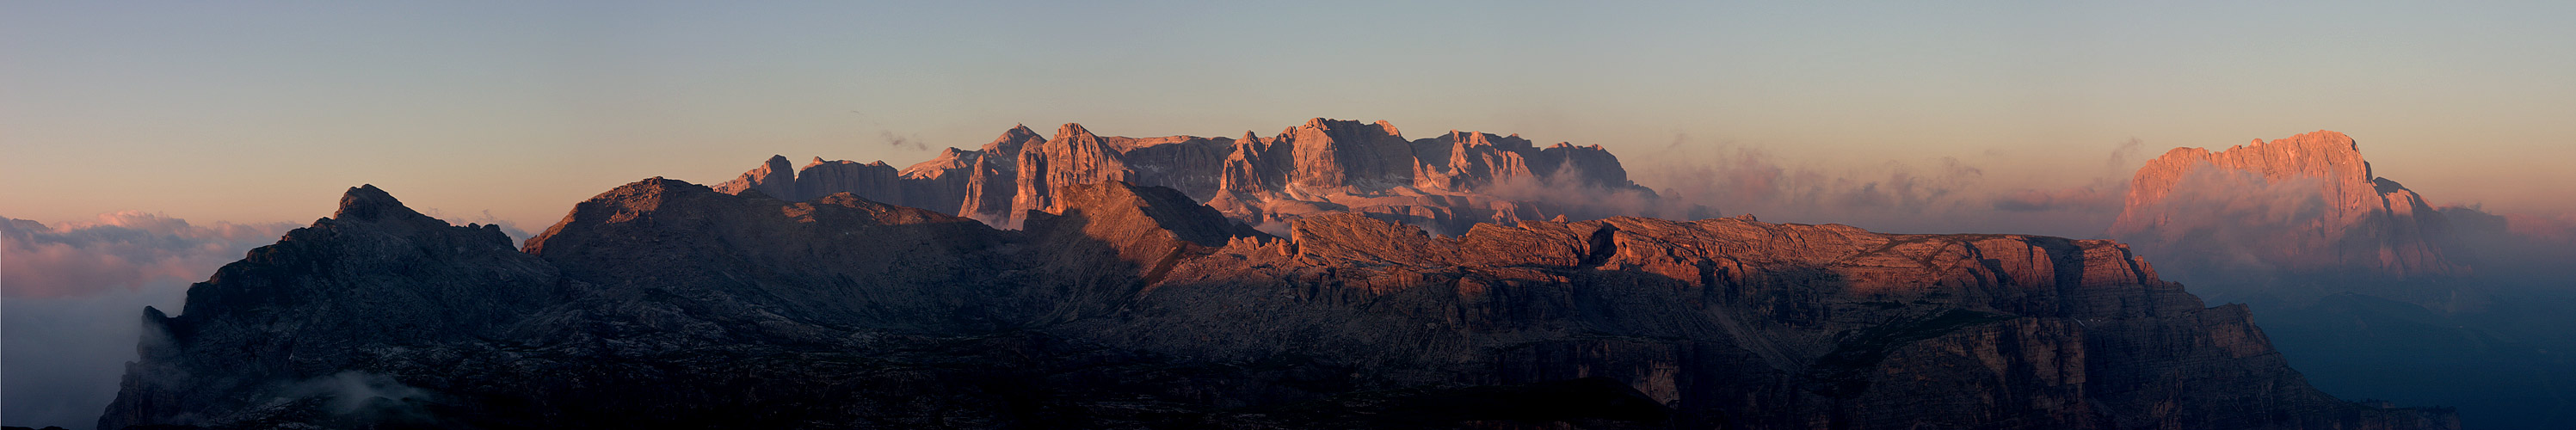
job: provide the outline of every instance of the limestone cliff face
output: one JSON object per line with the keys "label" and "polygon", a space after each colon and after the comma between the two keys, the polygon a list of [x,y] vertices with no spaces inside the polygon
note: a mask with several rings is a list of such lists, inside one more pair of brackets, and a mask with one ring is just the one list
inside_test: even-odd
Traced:
{"label": "limestone cliff face", "polygon": [[1027,146],[1046,143],[1046,139],[1024,126],[1016,126],[977,151],[979,160],[968,172],[967,187],[960,206],[954,214],[982,219],[1001,219],[1009,216],[1018,185],[1018,162],[1021,150]]}
{"label": "limestone cliff face", "polygon": [[1056,200],[1059,189],[1065,186],[1127,180],[1135,174],[1123,160],[1122,152],[1114,149],[1106,142],[1078,124],[1067,124],[1059,128],[1054,138],[1038,146],[1023,148],[1018,165],[1020,175],[1013,205],[1014,212],[1033,210],[1059,210]]}
{"label": "limestone cliff face", "polygon": [[716,189],[730,194],[754,189],[781,199],[808,200],[847,191],[869,199],[1013,225],[1026,210],[1055,210],[1056,195],[1067,187],[1113,181],[1175,189],[1248,225],[1283,226],[1296,219],[1316,214],[1356,212],[1454,234],[1482,221],[1507,224],[1566,216],[1597,218],[1617,211],[1549,201],[1557,193],[1634,194],[1650,200],[1653,193],[1630,182],[1616,157],[1599,146],[1556,145],[1542,149],[1519,137],[1453,131],[1440,137],[1407,141],[1389,122],[1365,123],[1317,118],[1265,138],[1249,132],[1240,138],[1179,136],[1140,138],[1096,135],[1079,124],[1065,124],[1049,139],[1018,126],[979,150],[949,149],[936,158],[898,171],[881,163],[817,162],[788,175],[782,157]]}
{"label": "limestone cliff face", "polygon": [[2374,176],[2354,140],[2340,132],[2320,131],[2267,142],[2257,141],[2215,152],[2200,148],[2176,148],[2139,169],[2127,193],[2123,210],[2107,234],[2146,248],[2168,266],[2197,273],[2264,272],[2325,275],[2359,275],[2387,279],[2425,279],[2468,274],[2468,268],[2450,256],[2448,221],[2415,193],[2390,179]]}
{"label": "limestone cliff face", "polygon": [[1316,189],[1349,189],[1357,191],[1376,191],[1409,184],[1414,161],[1409,145],[1394,126],[1384,121],[1371,124],[1315,118],[1304,124],[1282,131],[1293,155],[1292,170],[1287,174],[1291,185]]}
{"label": "limestone cliff face", "polygon": [[[760,166],[739,176],[735,179],[716,185],[715,189],[731,194],[737,194],[747,191],[755,190],[769,196],[785,198],[796,198],[801,195],[795,171],[790,168],[789,160],[782,155],[775,155]],[[809,168],[824,162],[816,157],[814,164],[809,164]],[[859,184],[845,183],[832,186],[854,186]],[[851,176],[859,176],[852,172]]]}
{"label": "limestone cliff face", "polygon": [[1158,428],[1926,428],[2079,429],[2186,428],[2371,429],[2457,428],[2445,412],[2346,403],[2319,393],[2286,367],[2239,305],[2208,308],[2116,242],[2013,235],[1890,235],[1848,227],[1770,224],[1741,219],[1674,221],[1637,218],[1479,225],[1453,238],[1348,212],[1297,218],[1282,238],[1247,229],[1177,190],[1115,181],[1057,187],[1021,230],[999,230],[965,218],[838,193],[798,202],[653,178],[599,194],[518,251],[490,227],[455,227],[415,214],[374,188],[353,189],[340,211],[196,285],[181,316],[147,310],[145,351],[101,427],[160,424],[229,428],[323,427]]}

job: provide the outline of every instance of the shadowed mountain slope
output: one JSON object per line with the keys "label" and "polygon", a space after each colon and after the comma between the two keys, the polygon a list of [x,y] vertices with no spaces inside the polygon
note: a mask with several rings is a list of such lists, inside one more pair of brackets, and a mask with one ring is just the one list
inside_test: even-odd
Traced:
{"label": "shadowed mountain slope", "polygon": [[[144,353],[100,426],[553,428],[562,427],[890,428],[1924,428],[2077,429],[2184,428],[2375,429],[2456,428],[2446,412],[2354,404],[2319,394],[2284,364],[2240,306],[2206,307],[2116,242],[2013,235],[1889,235],[1836,225],[1767,224],[1744,219],[1673,221],[1638,218],[1478,225],[1453,238],[1352,213],[1300,217],[1282,238],[1247,229],[1174,190],[1115,181],[1059,187],[1020,231],[840,193],[795,202],[654,177],[590,198],[520,251],[489,227],[452,227],[412,212],[372,187],[353,188],[340,211],[196,285],[181,316],[148,311]],[[1392,173],[1341,175],[1347,185]]]}

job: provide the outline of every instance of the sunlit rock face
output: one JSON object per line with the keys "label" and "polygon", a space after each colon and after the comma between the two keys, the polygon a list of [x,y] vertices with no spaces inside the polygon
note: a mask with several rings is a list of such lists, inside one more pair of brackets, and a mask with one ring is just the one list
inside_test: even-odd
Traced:
{"label": "sunlit rock face", "polygon": [[2568,293],[2571,228],[2565,222],[2515,214],[2490,214],[2473,207],[2431,207],[2423,197],[2388,178],[2376,176],[2354,139],[2337,132],[2320,131],[2267,142],[2259,141],[2214,152],[2198,148],[2176,148],[2137,171],[2110,237],[2131,243],[2169,277],[2190,284],[2192,292],[2213,302],[2248,303],[2276,346],[2317,386],[2343,396],[2456,406],[2468,425],[2477,428],[2565,428],[2576,424],[2568,415],[2576,377],[2568,351],[2576,351],[2576,320],[2564,311],[2576,302]]}
{"label": "sunlit rock face", "polygon": [[1319,214],[1356,212],[1453,236],[1480,222],[1514,225],[1521,221],[1645,214],[1657,210],[1654,193],[1631,182],[1617,158],[1597,145],[1583,146],[1561,143],[1543,149],[1520,137],[1453,131],[1435,138],[1407,140],[1394,125],[1315,118],[1266,138],[1250,132],[1239,138],[1182,136],[1139,138],[1098,135],[1079,124],[1063,124],[1050,139],[1018,126],[977,150],[948,149],[933,159],[899,170],[882,162],[816,161],[789,174],[782,156],[714,189],[731,194],[754,190],[785,200],[808,200],[847,191],[869,199],[1016,226],[1025,210],[1057,210],[1057,195],[1066,187],[1114,181],[1172,188],[1245,224],[1279,232],[1292,220]]}
{"label": "sunlit rock face", "polygon": [[[2447,220],[2419,196],[2393,180],[2374,176],[2353,139],[2339,132],[2319,131],[2266,142],[2258,141],[2213,152],[2202,148],[2177,148],[2149,162],[2135,174],[2125,199],[2125,206],[2107,235],[2134,244],[2169,270],[2194,277],[2263,276],[2266,284],[2278,277],[2392,280],[2437,279],[2468,274],[2468,267],[2453,258]],[[2272,291],[2306,299],[2329,292]]]}
{"label": "sunlit rock face", "polygon": [[1003,230],[966,218],[838,193],[798,202],[653,177],[581,201],[561,222],[514,250],[496,230],[423,218],[373,186],[351,189],[338,215],[293,232],[191,289],[184,313],[144,312],[148,335],[102,428],[160,424],[229,428],[629,428],[648,427],[805,428],[1932,428],[2079,429],[2190,428],[2373,429],[2457,428],[2447,412],[2348,403],[2317,392],[2285,365],[2241,306],[2206,307],[2117,242],[2032,236],[1879,234],[1841,225],[1769,224],[1741,218],[1680,221],[1627,217],[1476,225],[1453,238],[1351,212],[1297,218],[1281,237],[1253,230],[1175,189],[1114,181],[1049,187],[1047,209],[1021,213],[1022,229]]}

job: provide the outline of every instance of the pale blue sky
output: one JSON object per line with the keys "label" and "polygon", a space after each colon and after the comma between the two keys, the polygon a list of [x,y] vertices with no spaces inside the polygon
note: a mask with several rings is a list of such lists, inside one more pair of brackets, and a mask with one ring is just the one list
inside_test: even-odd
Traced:
{"label": "pale blue sky", "polygon": [[1375,2],[1331,3],[974,3],[304,2],[11,2],[0,5],[0,201],[0,215],[53,222],[136,208],[199,221],[301,221],[327,215],[343,187],[372,182],[415,204],[457,216],[486,210],[536,230],[583,198],[637,178],[664,176],[706,183],[725,180],[772,154],[912,163],[931,153],[884,145],[887,134],[971,149],[1018,122],[1046,132],[1066,121],[1120,136],[1269,134],[1312,117],[1392,121],[1414,138],[1459,128],[1608,146],[1636,165],[1687,159],[1688,151],[1661,152],[1683,134],[1693,147],[1730,143],[1829,170],[1957,157],[1985,169],[1987,188],[2074,186],[2103,175],[2103,156],[2128,138],[2145,140],[2150,155],[2175,146],[2222,146],[2328,128],[2356,136],[2382,175],[2399,179],[2435,201],[2541,213],[2576,213],[2576,54],[2576,2],[2487,3],[2233,2],[1996,2],[1971,4]]}

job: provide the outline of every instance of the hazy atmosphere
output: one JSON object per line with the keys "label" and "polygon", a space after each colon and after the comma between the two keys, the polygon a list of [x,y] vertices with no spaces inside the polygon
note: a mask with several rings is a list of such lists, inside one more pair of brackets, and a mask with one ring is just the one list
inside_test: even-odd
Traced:
{"label": "hazy atmosphere", "polygon": [[1605,146],[1650,169],[1665,149],[1693,157],[1746,147],[1829,176],[1876,176],[1897,160],[1929,175],[1944,156],[1980,169],[1978,189],[2059,188],[2119,171],[2100,162],[2133,138],[2152,156],[2168,147],[2230,145],[2322,129],[2356,135],[2388,175],[2447,202],[2526,212],[2576,212],[2576,172],[2541,164],[2576,157],[2576,124],[2564,120],[2576,95],[2576,56],[2576,29],[2553,22],[2576,11],[2559,1],[2469,6],[2413,3],[1973,4],[1859,6],[1727,4],[1593,6],[1519,2],[1231,4],[877,3],[739,8],[687,3],[220,4],[116,3],[10,4],[0,21],[0,126],[9,156],[0,159],[6,216],[52,223],[139,209],[194,221],[301,222],[324,214],[337,189],[365,182],[403,191],[414,204],[456,213],[490,212],[529,229],[552,223],[573,202],[614,184],[654,175],[716,183],[771,154],[911,164],[946,146],[972,148],[1011,126],[1080,122],[1104,134],[1130,136],[1267,134],[1310,117],[1391,121],[1418,138],[1456,128]]}
{"label": "hazy atmosphere", "polygon": [[[1751,214],[1769,223],[1839,223],[1894,233],[2023,233],[2102,239],[2120,213],[2134,173],[2174,147],[2223,148],[2328,129],[2349,136],[2369,158],[2369,174],[2394,180],[2462,223],[2463,243],[2486,247],[2488,291],[2570,298],[2561,266],[2576,233],[2576,59],[2576,2],[1885,3],[1876,4],[1436,2],[1170,3],[947,2],[729,5],[691,2],[66,2],[9,2],[0,11],[0,312],[2,424],[89,426],[118,391],[117,377],[136,356],[137,312],[147,304],[177,315],[185,287],[292,229],[331,215],[349,187],[372,183],[424,214],[456,224],[490,224],[523,241],[601,191],[656,175],[715,186],[776,155],[910,166],[951,148],[974,149],[1019,124],[1043,134],[1074,122],[1102,136],[1269,136],[1317,117],[1392,124],[1409,140],[1468,130],[1607,148],[1636,184],[1709,217]],[[2244,201],[2174,202],[2225,225],[2311,225],[2312,209],[2275,204],[2316,184],[2193,179]],[[2401,399],[2404,386],[2336,385],[2320,385]],[[2183,266],[2168,279],[2210,276]]]}

